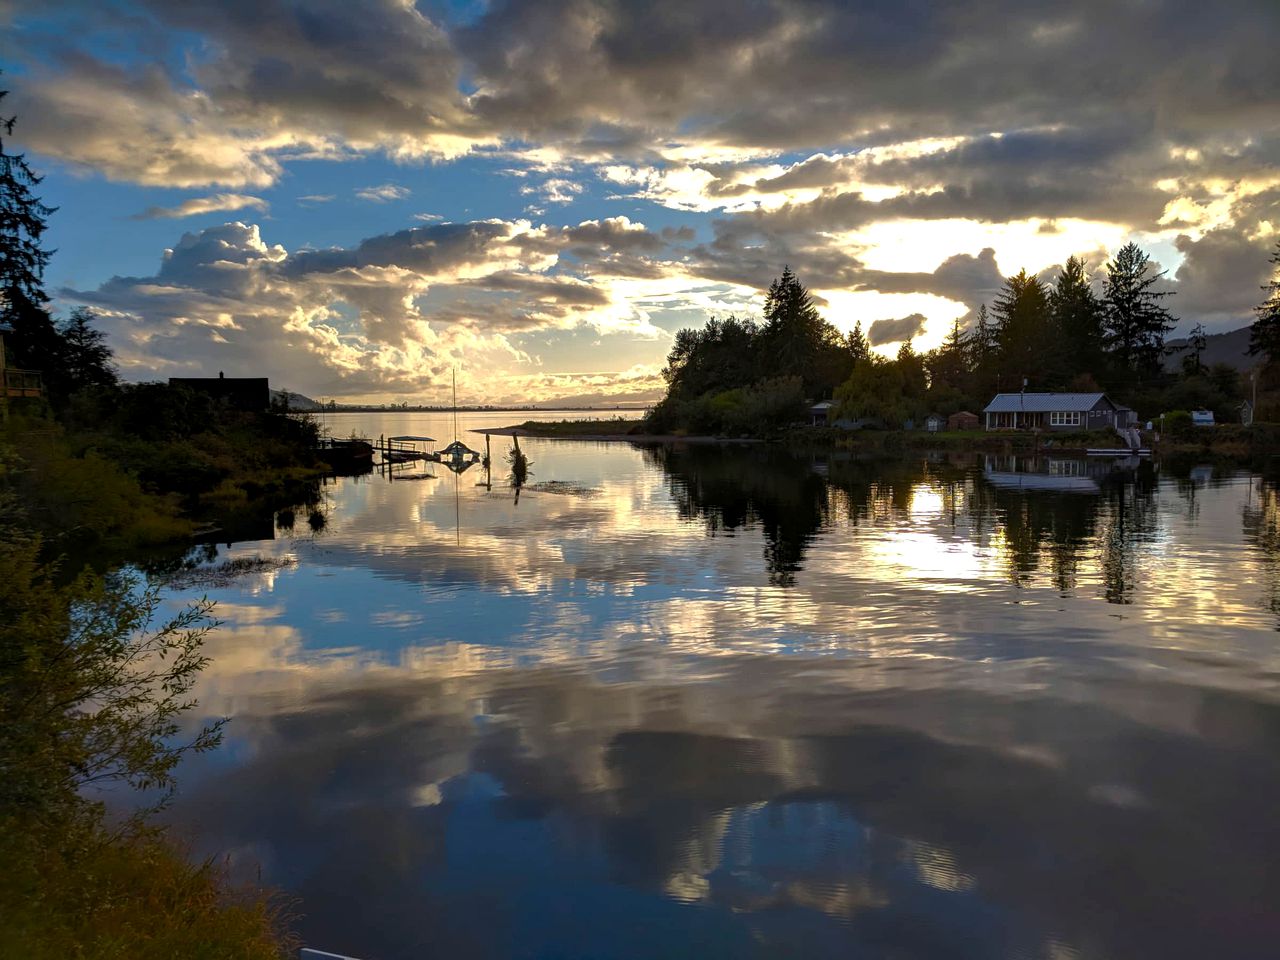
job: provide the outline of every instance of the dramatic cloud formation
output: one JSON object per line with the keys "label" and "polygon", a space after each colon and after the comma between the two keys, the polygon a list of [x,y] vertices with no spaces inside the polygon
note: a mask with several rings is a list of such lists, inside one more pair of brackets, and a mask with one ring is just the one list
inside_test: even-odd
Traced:
{"label": "dramatic cloud formation", "polygon": [[[643,255],[662,249],[662,241],[639,224],[620,219],[561,228],[499,220],[419,227],[367,239],[353,247],[290,252],[264,241],[257,226],[236,222],[186,235],[166,253],[156,274],[146,277],[113,277],[94,290],[67,290],[66,296],[99,309],[126,371],[148,376],[199,370],[212,364],[233,369],[259,368],[288,383],[306,381],[323,393],[373,397],[383,390],[412,396],[444,380],[453,366],[465,370],[463,386],[476,398],[522,399],[529,385],[565,392],[631,395],[657,387],[656,370],[633,366],[616,373],[600,371],[572,375],[544,372],[526,344],[532,336],[587,327],[598,335],[647,341],[661,336],[632,300],[663,295],[662,272]],[[496,367],[511,371],[500,378],[486,372]]]}
{"label": "dramatic cloud formation", "polygon": [[[478,236],[490,220],[543,219],[554,209],[565,223],[645,219],[648,248],[598,248],[581,263],[567,227],[540,227],[552,240],[506,244],[504,271],[524,278],[568,275],[606,300],[591,316],[645,317],[649,347],[593,357],[618,370],[660,367],[668,333],[712,308],[741,309],[789,262],[839,327],[919,314],[912,329],[924,349],[995,294],[1004,273],[1047,271],[1076,253],[1096,271],[1123,242],[1136,239],[1168,270],[1178,316],[1219,331],[1247,323],[1280,221],[1280,63],[1274,55],[1280,9],[1272,0],[1241,0],[1226,7],[1187,0],[1089,0],[1061,9],[1001,0],[898,6],[841,0],[666,0],[638,5],[589,0],[498,0],[467,12],[399,0],[190,2],[66,0],[58,4],[19,3],[11,17],[19,70],[9,77],[22,143],[61,174],[92,175],[104,197],[124,185],[240,192],[155,204],[144,216],[190,216],[257,205],[215,206],[216,198],[250,199],[299,213],[334,209],[323,235],[353,255],[416,215],[400,206],[409,196]],[[396,365],[415,323],[446,337],[476,328],[496,296],[498,325],[509,324],[520,293],[413,275],[420,257],[407,255],[392,263],[347,267],[324,282],[346,323],[368,324],[365,366]],[[506,331],[510,362],[542,351],[582,366],[589,344],[563,340],[587,307],[530,298],[522,331],[549,333],[540,345]],[[353,197],[399,217],[337,229]],[[152,299],[129,307],[153,327],[182,323]]]}

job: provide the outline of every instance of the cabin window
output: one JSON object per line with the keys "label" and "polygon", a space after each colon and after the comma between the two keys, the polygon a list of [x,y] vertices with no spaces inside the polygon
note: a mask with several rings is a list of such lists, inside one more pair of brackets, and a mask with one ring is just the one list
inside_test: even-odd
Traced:
{"label": "cabin window", "polygon": [[1081,413],[1078,411],[1055,411],[1049,413],[1049,421],[1051,426],[1078,426],[1081,422]]}

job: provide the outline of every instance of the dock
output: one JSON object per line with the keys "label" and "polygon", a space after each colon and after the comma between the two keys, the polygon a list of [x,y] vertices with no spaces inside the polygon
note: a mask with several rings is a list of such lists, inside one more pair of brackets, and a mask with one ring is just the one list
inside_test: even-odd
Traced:
{"label": "dock", "polygon": [[429,447],[436,442],[434,438],[424,436],[406,435],[379,438],[378,450],[384,464],[395,463],[404,463],[435,459]]}

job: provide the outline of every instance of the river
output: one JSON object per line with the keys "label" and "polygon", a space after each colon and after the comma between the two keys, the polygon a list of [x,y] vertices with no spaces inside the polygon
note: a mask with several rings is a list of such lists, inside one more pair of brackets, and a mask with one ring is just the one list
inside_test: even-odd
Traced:
{"label": "river", "polygon": [[[533,476],[518,498],[502,476],[509,440],[496,438],[490,487],[481,467],[417,480],[346,478],[326,485],[315,519],[278,517],[272,538],[208,548],[203,563],[222,571],[171,589],[170,603],[208,592],[226,624],[207,641],[211,661],[198,686],[201,715],[232,717],[222,749],[185,761],[171,820],[197,847],[297,897],[298,929],[309,946],[368,960],[412,958],[945,957],[1001,958],[1274,957],[1280,933],[1280,502],[1275,484],[1249,472],[1104,466],[1065,458],[1028,464],[980,454],[867,460],[840,453],[797,455],[772,447],[661,447],[523,440]],[[447,417],[406,413],[329,415],[333,433],[453,435]],[[462,426],[503,425],[526,414],[471,414]]]}

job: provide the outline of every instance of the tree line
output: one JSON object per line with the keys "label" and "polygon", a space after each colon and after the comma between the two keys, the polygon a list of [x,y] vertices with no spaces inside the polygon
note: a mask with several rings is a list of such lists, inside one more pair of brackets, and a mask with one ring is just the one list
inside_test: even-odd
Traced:
{"label": "tree line", "polygon": [[[733,435],[769,433],[804,418],[806,403],[831,398],[837,418],[897,427],[931,413],[980,412],[996,393],[1019,391],[1104,391],[1148,417],[1172,409],[1208,408],[1229,417],[1242,396],[1240,373],[1229,364],[1205,364],[1206,335],[1199,323],[1191,330],[1178,371],[1166,371],[1168,334],[1179,322],[1166,305],[1173,293],[1160,284],[1164,274],[1137,244],[1130,242],[1105,264],[1102,282],[1096,285],[1086,261],[1073,255],[1048,282],[1023,270],[1007,278],[990,305],[982,304],[968,327],[957,320],[940,347],[920,354],[908,338],[891,359],[874,352],[859,320],[847,336],[820,315],[808,291],[789,267],[768,287],[762,319],[713,318],[701,329],[679,330],[663,371],[668,391],[650,413],[650,427],[658,432],[682,431]],[[1251,352],[1262,356],[1264,387],[1280,388],[1280,301],[1280,280],[1272,280],[1252,331]],[[1280,268],[1280,243],[1271,261]]]}

